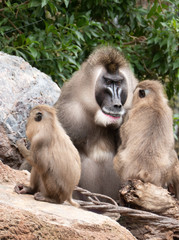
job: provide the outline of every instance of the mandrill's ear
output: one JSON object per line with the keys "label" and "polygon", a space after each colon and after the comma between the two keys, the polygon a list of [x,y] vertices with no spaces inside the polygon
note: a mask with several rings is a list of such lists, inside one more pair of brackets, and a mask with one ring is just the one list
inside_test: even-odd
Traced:
{"label": "mandrill's ear", "polygon": [[42,120],[42,116],[43,116],[41,112],[37,112],[39,113],[36,113],[36,115],[34,119],[35,121],[40,122]]}

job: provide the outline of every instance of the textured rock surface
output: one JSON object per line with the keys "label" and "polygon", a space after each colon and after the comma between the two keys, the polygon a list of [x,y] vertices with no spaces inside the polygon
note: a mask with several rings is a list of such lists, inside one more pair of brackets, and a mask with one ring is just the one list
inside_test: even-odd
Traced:
{"label": "textured rock surface", "polygon": [[60,90],[58,86],[52,81],[50,77],[36,69],[19,57],[13,56],[0,52],[0,157],[2,161],[15,168],[19,167],[22,161],[21,157],[14,146],[13,146],[17,139],[25,136],[25,124],[29,111],[34,105],[41,104],[47,104],[51,105],[55,103],[59,96]]}
{"label": "textured rock surface", "polygon": [[121,226],[113,220],[107,217],[73,207],[66,204],[60,205],[35,201],[32,195],[17,195],[13,190],[15,183],[25,181],[23,182],[28,183],[29,173],[25,171],[14,170],[4,165],[0,161],[0,235],[0,239],[18,239],[25,240],[48,239],[55,240],[59,239],[66,240],[119,240],[133,240],[135,239],[128,230]]}

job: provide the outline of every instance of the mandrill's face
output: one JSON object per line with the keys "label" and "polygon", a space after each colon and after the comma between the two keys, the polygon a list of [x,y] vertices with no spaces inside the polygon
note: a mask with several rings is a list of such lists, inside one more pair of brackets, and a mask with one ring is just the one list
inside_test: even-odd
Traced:
{"label": "mandrill's face", "polygon": [[112,125],[116,127],[120,126],[122,122],[122,118],[125,112],[124,107],[123,107],[127,99],[127,85],[126,80],[123,74],[118,69],[113,72],[109,72],[105,69],[103,69],[96,82],[95,91],[95,96],[97,103],[98,104],[100,108],[97,112],[95,118],[96,123],[99,125],[105,126]]}

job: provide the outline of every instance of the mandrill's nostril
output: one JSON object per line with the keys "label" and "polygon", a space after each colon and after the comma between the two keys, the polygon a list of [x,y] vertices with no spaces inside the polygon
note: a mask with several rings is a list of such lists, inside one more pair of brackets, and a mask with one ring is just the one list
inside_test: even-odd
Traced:
{"label": "mandrill's nostril", "polygon": [[123,104],[117,104],[117,103],[112,106],[116,109],[121,109],[122,105]]}

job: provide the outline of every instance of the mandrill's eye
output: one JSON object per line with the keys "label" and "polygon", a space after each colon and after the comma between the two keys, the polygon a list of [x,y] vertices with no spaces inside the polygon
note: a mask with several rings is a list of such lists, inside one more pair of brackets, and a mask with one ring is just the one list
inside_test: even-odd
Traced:
{"label": "mandrill's eye", "polygon": [[37,113],[36,114],[36,115],[34,119],[35,121],[40,122],[42,119],[42,114],[43,113],[39,112]]}
{"label": "mandrill's eye", "polygon": [[146,95],[145,90],[141,90],[143,89],[139,90],[139,96],[140,98],[144,98]]}

